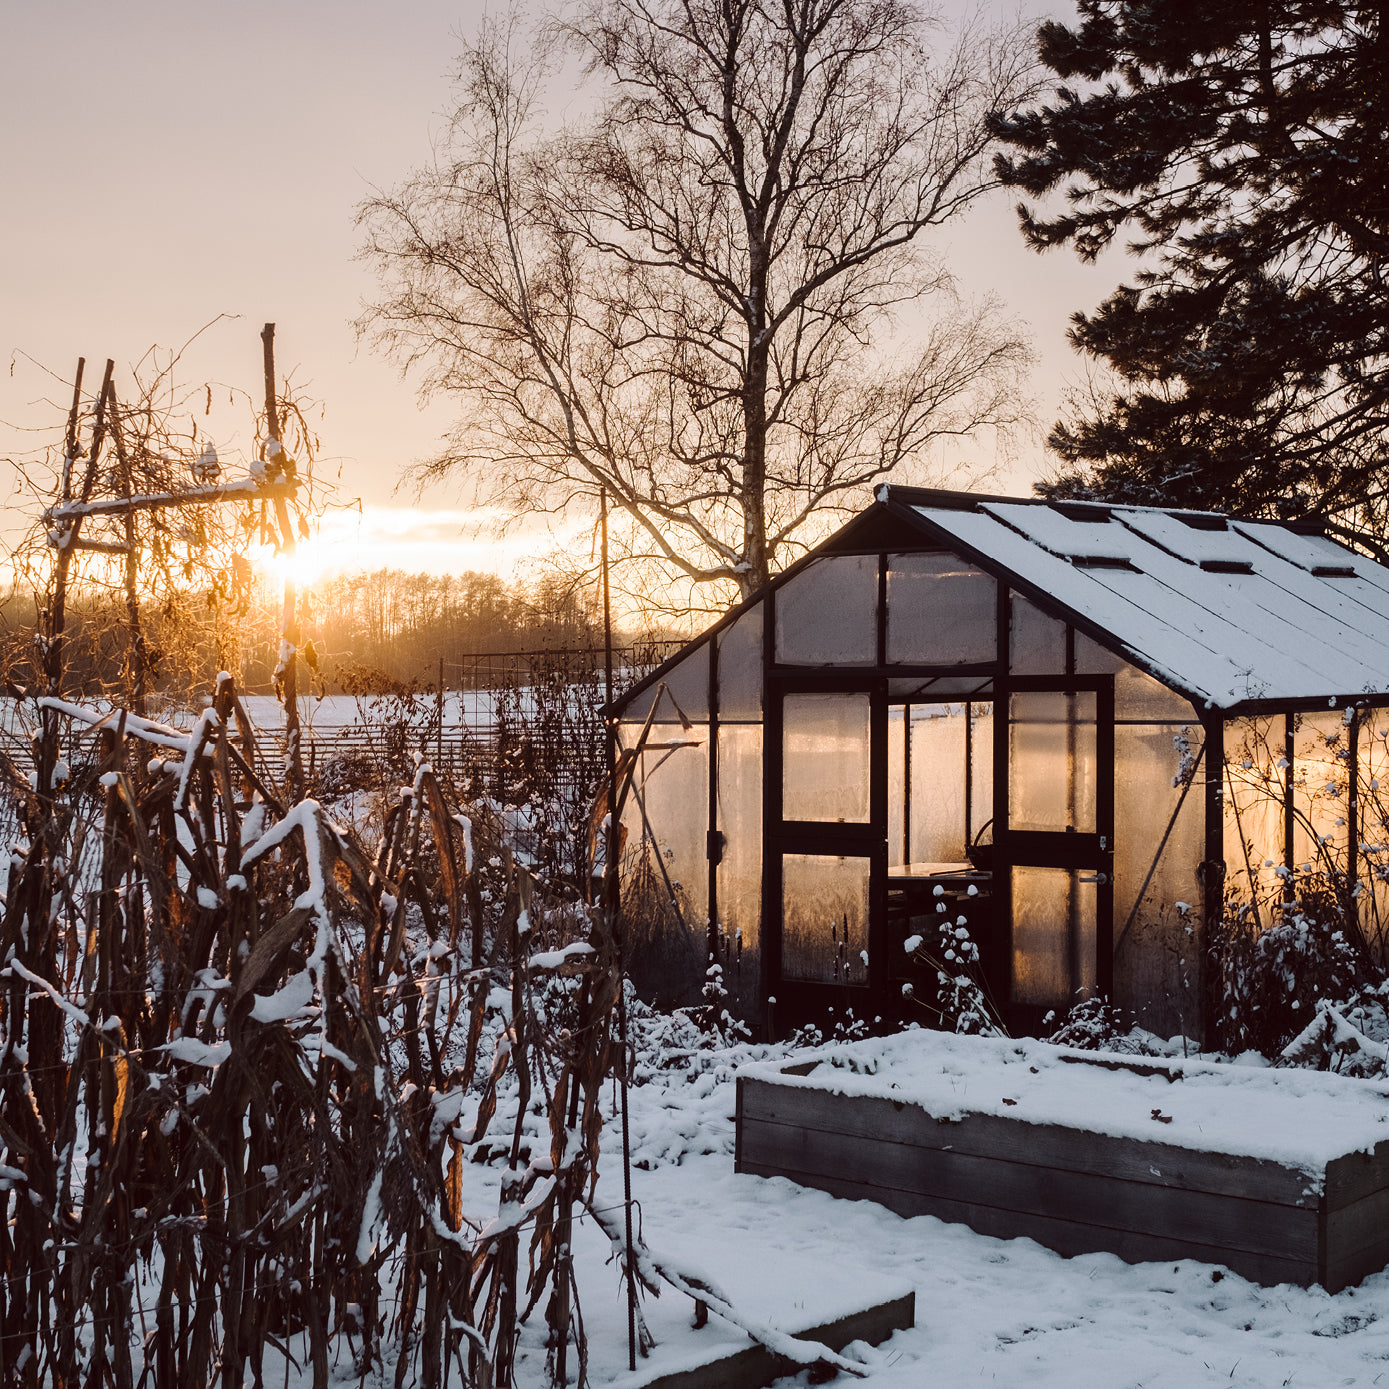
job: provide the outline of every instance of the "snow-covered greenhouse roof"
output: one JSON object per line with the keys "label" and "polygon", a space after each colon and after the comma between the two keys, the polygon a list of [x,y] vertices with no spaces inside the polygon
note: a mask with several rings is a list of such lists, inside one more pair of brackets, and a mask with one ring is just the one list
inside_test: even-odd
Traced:
{"label": "snow-covered greenhouse roof", "polygon": [[884,486],[878,501],[935,541],[1065,610],[1082,626],[1169,685],[1210,708],[1225,709],[1389,691],[1389,569],[1329,539],[1312,526],[1245,520],[1209,513],[1096,503],[1012,499]]}
{"label": "snow-covered greenhouse roof", "polygon": [[[776,589],[822,555],[846,551],[948,550],[988,571],[1204,708],[1238,713],[1342,702],[1365,694],[1389,701],[1389,569],[1329,538],[1315,524],[1246,520],[1213,513],[1089,502],[1047,501],[883,485],[873,505],[771,583]],[[614,704],[618,710],[674,668],[690,651],[763,599],[756,593]]]}

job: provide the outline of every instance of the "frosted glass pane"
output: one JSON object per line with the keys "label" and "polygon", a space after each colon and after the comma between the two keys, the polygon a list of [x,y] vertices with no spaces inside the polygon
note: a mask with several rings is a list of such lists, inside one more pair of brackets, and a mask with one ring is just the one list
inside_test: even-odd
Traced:
{"label": "frosted glass pane", "polygon": [[967,830],[970,844],[984,831],[981,843],[992,843],[992,831],[984,829],[994,818],[993,796],[994,740],[993,706],[989,704],[974,704],[970,706],[973,727],[971,753],[973,767]]}
{"label": "frosted glass pane", "polygon": [[[632,874],[641,868],[648,878],[646,888],[668,899],[672,889],[686,926],[693,932],[703,932],[707,918],[708,726],[696,725],[691,732],[680,736],[699,742],[672,751],[648,748],[639,758],[637,770],[623,812],[622,823],[626,838],[622,857],[625,893]],[[666,875],[649,859],[643,867],[642,855],[652,851],[660,854]],[[635,741],[639,729],[629,735]]]}
{"label": "frosted glass pane", "polygon": [[907,708],[903,706],[893,706],[888,709],[887,733],[888,743],[888,860],[891,865],[909,862],[910,852],[905,837],[905,829],[908,821],[907,798],[908,791],[906,738]]}
{"label": "frosted glass pane", "polygon": [[866,985],[870,873],[870,859],[788,854],[783,856],[782,951],[782,976],[789,980]]}
{"label": "frosted glass pane", "polygon": [[1081,875],[1063,868],[1015,867],[1013,873],[1014,1001],[1054,1009],[1060,1014],[1096,988],[1096,918],[1097,892],[1094,884],[1079,882]]}
{"label": "frosted glass pane", "polygon": [[[695,722],[706,721],[709,716],[708,703],[709,681],[709,642],[705,640],[662,678],[669,695],[688,719]],[[656,719],[661,722],[678,721],[679,717],[669,698],[663,698],[657,708]]]}
{"label": "frosted glass pane", "polygon": [[759,726],[731,725],[719,729],[718,790],[718,826],[724,841],[718,872],[720,922],[729,930],[741,932],[744,945],[755,945],[761,897],[762,833],[762,730]]}
{"label": "frosted glass pane", "polygon": [[[1198,1036],[1201,1028],[1202,938],[1202,896],[1195,869],[1204,856],[1204,784],[1192,784],[1183,800],[1184,784],[1171,784],[1181,768],[1182,752],[1193,758],[1200,752],[1202,730],[1198,724],[1185,729],[1166,725],[1121,725],[1115,730],[1114,959],[1114,1001],[1119,1007],[1143,1013],[1144,1025],[1164,1036]],[[1181,750],[1173,745],[1178,737],[1185,743]]]}
{"label": "frosted glass pane", "polygon": [[709,646],[707,640],[689,653],[650,687],[627,703],[623,710],[623,721],[635,722],[639,728],[657,701],[659,688],[663,683],[667,691],[660,694],[655,721],[662,723],[680,723],[678,708],[692,723],[708,720]]}
{"label": "frosted glass pane", "polygon": [[872,665],[876,663],[876,619],[878,580],[878,558],[871,556],[831,556],[815,562],[776,591],[776,657],[779,662],[800,665]]}
{"label": "frosted glass pane", "polygon": [[1389,711],[1378,707],[1368,711],[1358,739],[1360,840],[1358,878],[1362,886],[1361,921],[1369,943],[1383,962],[1389,945],[1389,737]]}
{"label": "frosted glass pane", "polygon": [[1013,673],[1025,675],[1066,675],[1066,624],[1043,612],[1021,594],[1013,593],[1010,599],[1010,666]]}
{"label": "frosted glass pane", "polygon": [[656,687],[653,685],[628,701],[623,708],[623,721],[634,721],[638,731],[651,709],[656,696]]}
{"label": "frosted glass pane", "polygon": [[1294,859],[1298,869],[1309,863],[1317,871],[1333,865],[1344,872],[1347,860],[1349,779],[1350,772],[1348,731],[1341,712],[1297,715],[1295,730],[1294,789],[1295,824]]}
{"label": "frosted glass pane", "polygon": [[762,799],[763,731],[760,725],[721,725],[718,734],[718,827],[723,836],[722,857],[717,869],[718,912],[724,949],[724,981],[743,1015],[750,1016],[757,1006],[762,880]]}
{"label": "frosted glass pane", "polygon": [[959,863],[965,859],[965,797],[966,729],[965,706],[961,704],[912,706],[912,774],[911,863]]}
{"label": "frosted glass pane", "polygon": [[887,662],[950,665],[995,661],[996,657],[996,584],[991,576],[950,554],[889,555],[887,602]]}
{"label": "frosted glass pane", "polygon": [[[1284,826],[1285,722],[1283,715],[1229,720],[1225,728],[1224,845],[1228,885],[1246,901],[1255,892],[1261,897],[1282,896],[1282,883],[1277,870],[1283,865],[1285,854]],[[1308,852],[1306,834],[1295,840],[1295,851]]]}
{"label": "frosted glass pane", "polygon": [[869,817],[869,779],[870,701],[868,693],[788,694],[783,702],[783,818],[789,820],[865,823]]}
{"label": "frosted glass pane", "polygon": [[1077,675],[1113,675],[1115,679],[1115,719],[1143,722],[1184,722],[1198,721],[1191,703],[1184,697],[1118,655],[1101,646],[1083,634],[1077,633],[1075,639],[1075,665]]}
{"label": "frosted glass pane", "polygon": [[1092,690],[1070,694],[1046,691],[1014,693],[1011,700],[1009,785],[1010,789],[1009,826],[1015,830],[1092,833],[1096,831],[1097,751],[1096,738],[1096,695]]}
{"label": "frosted glass pane", "polygon": [[719,638],[718,680],[719,684],[719,717],[728,720],[760,720],[763,715],[763,625],[764,603],[757,603],[736,620]]}
{"label": "frosted glass pane", "polygon": [[889,679],[886,684],[889,700],[937,702],[947,699],[991,699],[993,692],[992,677],[975,675],[956,675],[936,676],[918,675]]}

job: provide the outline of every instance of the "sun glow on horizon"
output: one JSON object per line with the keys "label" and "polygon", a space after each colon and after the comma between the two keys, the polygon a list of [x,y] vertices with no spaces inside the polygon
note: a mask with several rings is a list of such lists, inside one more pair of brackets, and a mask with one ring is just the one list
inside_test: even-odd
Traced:
{"label": "sun glow on horizon", "polygon": [[329,573],[333,564],[333,557],[327,544],[319,536],[311,536],[307,539],[299,539],[293,552],[270,545],[259,546],[253,549],[249,557],[254,568],[262,574],[272,578],[277,585],[291,580],[299,589],[310,588]]}
{"label": "sun glow on horizon", "polygon": [[550,552],[582,546],[587,556],[589,527],[583,522],[564,522],[549,526],[527,524],[499,537],[496,532],[501,516],[485,510],[365,505],[326,511],[314,523],[311,538],[299,541],[293,557],[265,548],[265,560],[252,556],[257,567],[280,578],[290,577],[303,588],[337,575],[371,572],[385,568],[442,575],[478,571],[513,577]]}

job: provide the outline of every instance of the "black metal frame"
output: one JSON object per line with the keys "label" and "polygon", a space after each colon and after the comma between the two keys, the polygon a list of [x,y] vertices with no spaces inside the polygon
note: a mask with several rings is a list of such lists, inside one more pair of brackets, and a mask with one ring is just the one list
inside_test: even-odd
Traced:
{"label": "black metal frame", "polygon": [[[768,1029],[771,1034],[838,1009],[853,1008],[860,1016],[876,1008],[886,991],[887,803],[887,740],[886,681],[882,677],[847,668],[840,671],[769,672],[764,690],[763,870],[762,961],[764,998],[776,1000],[774,1014],[769,1006]],[[783,816],[784,725],[783,702],[786,695],[799,693],[868,693],[870,704],[869,819],[860,823],[785,820]],[[782,944],[783,856],[790,852],[869,860],[868,980],[866,985],[788,980],[782,977]]]}
{"label": "black metal frame", "polygon": [[[1009,985],[1006,994],[1011,1017],[1019,1032],[1034,1029],[1045,1011],[1013,1003],[1012,872],[1017,867],[1049,867],[1078,872],[1092,871],[1101,876],[1096,885],[1096,988],[1101,997],[1112,998],[1114,953],[1114,753],[1114,676],[1009,676],[995,704],[995,812],[994,849],[995,893],[1006,905],[1008,928]],[[1010,736],[1014,693],[1095,693],[1096,765],[1096,815],[1094,832],[1017,831],[1011,828],[1011,797]],[[1067,665],[1073,665],[1073,641],[1068,637]]]}

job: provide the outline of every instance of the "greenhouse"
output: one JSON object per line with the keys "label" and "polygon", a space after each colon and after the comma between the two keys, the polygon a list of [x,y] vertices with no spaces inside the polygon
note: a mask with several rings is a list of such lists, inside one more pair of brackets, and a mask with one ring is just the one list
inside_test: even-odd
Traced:
{"label": "greenhouse", "polygon": [[1291,901],[1305,902],[1345,949],[1382,957],[1388,900],[1389,570],[1306,526],[1169,510],[883,487],[870,508],[699,637],[615,705],[620,740],[637,767],[624,815],[627,894],[653,893],[672,908],[682,941],[660,946],[690,1000],[716,963],[735,1012],[771,1036],[828,1016],[932,1022],[939,975],[965,963],[1010,1032],[1038,1032],[1083,998],[1105,998],[1160,1035],[1208,1036],[1227,936],[1258,937]]}

